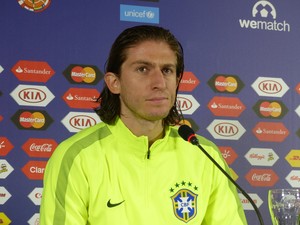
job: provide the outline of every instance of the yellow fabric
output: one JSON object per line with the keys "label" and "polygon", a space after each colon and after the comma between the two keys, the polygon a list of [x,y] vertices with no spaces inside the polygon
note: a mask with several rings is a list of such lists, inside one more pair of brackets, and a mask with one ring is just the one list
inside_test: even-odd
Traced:
{"label": "yellow fabric", "polygon": [[[171,127],[167,128],[165,137],[153,143],[150,149],[150,158],[147,160],[148,142],[147,137],[137,137],[128,130],[119,118],[116,125],[112,126],[101,123],[78,133],[65,141],[58,146],[48,163],[44,177],[44,188],[41,207],[40,220],[40,225],[155,225],[175,225],[179,224],[200,225],[242,225],[247,224],[243,210],[235,188],[227,179],[198,148],[187,142],[177,135],[177,128]],[[206,139],[198,136],[200,142],[215,160],[219,163],[228,171],[227,167],[215,145]]]}

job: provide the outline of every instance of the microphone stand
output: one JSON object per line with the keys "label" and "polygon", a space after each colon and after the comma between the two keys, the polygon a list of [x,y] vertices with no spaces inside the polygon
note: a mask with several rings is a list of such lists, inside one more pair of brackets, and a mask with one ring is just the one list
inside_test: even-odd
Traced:
{"label": "microphone stand", "polygon": [[250,202],[254,209],[257,215],[261,225],[264,225],[263,219],[259,211],[259,210],[254,202],[250,196],[240,187],[226,171],[210,156],[207,152],[199,143],[198,139],[196,137],[194,138],[193,138],[189,141],[194,145],[195,145],[211,160],[225,176],[236,186],[247,199]]}

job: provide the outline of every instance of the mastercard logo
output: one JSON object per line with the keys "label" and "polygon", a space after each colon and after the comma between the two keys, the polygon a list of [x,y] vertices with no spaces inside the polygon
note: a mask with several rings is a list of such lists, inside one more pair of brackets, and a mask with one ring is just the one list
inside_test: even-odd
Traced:
{"label": "mastercard logo", "polygon": [[263,102],[260,106],[260,110],[261,114],[265,116],[266,117],[272,116],[273,117],[279,117],[281,114],[282,110],[280,104],[276,102]]}
{"label": "mastercard logo", "polygon": [[228,92],[232,92],[236,91],[236,90],[238,86],[237,80],[233,77],[229,76],[229,77],[220,76],[216,78],[215,82],[215,86],[218,91],[223,92],[227,91]]}
{"label": "mastercard logo", "polygon": [[52,118],[44,111],[22,110],[18,110],[11,118],[12,120],[19,129],[36,130],[43,130],[47,129],[49,125],[53,122]]}
{"label": "mastercard logo", "polygon": [[90,67],[84,67],[84,68],[80,66],[75,66],[71,71],[71,77],[75,82],[80,83],[82,82],[87,83],[91,83],[95,81],[96,77],[96,73],[94,69]]}
{"label": "mastercard logo", "polygon": [[288,111],[287,107],[280,101],[273,101],[263,100],[259,100],[254,106],[253,108],[257,115],[262,118],[279,119],[283,118],[286,114]]}
{"label": "mastercard logo", "polygon": [[63,73],[70,83],[77,84],[87,84],[94,85],[98,83],[103,77],[103,73],[95,66],[91,65],[81,65],[71,64],[65,69]]}
{"label": "mastercard logo", "polygon": [[244,86],[243,82],[240,80],[238,76],[232,75],[215,74],[210,80],[209,78],[208,84],[215,92],[224,93],[233,93],[235,94],[239,92]]}
{"label": "mastercard logo", "polygon": [[29,112],[24,112],[20,115],[19,120],[20,125],[24,127],[25,128],[34,128],[38,129],[42,128],[45,124],[45,117],[42,113],[38,112],[31,113]]}

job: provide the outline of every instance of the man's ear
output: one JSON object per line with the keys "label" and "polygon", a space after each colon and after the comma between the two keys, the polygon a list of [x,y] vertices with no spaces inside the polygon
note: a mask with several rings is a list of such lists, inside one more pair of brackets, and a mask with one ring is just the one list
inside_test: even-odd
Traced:
{"label": "man's ear", "polygon": [[120,85],[119,78],[116,76],[117,75],[111,72],[109,72],[105,74],[104,77],[105,82],[109,90],[114,94],[119,94],[120,92]]}

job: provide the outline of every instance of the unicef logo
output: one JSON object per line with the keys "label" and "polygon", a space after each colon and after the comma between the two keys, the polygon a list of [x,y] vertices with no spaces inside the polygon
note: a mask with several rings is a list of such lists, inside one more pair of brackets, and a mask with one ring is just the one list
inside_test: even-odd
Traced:
{"label": "unicef logo", "polygon": [[274,6],[268,1],[264,0],[260,0],[262,1],[258,1],[253,7],[252,12],[252,16],[254,17],[258,17],[267,18],[271,16],[275,20],[277,15],[276,14],[276,10]]}
{"label": "unicef logo", "polygon": [[146,12],[146,17],[150,19],[153,19],[155,17],[155,13],[151,11],[147,11],[149,12]]}

